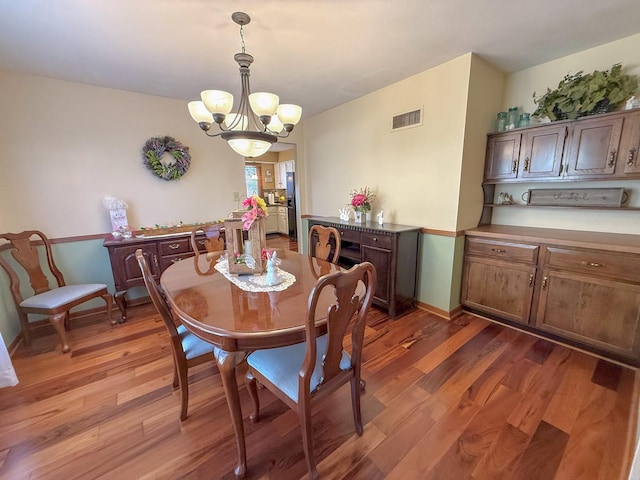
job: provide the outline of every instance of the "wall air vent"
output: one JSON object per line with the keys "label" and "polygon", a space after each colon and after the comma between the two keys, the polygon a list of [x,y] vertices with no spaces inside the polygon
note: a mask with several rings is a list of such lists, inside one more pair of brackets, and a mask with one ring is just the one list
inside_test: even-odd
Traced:
{"label": "wall air vent", "polygon": [[405,113],[398,114],[393,116],[392,121],[392,126],[391,130],[392,132],[409,128],[417,127],[422,125],[423,109],[422,107]]}

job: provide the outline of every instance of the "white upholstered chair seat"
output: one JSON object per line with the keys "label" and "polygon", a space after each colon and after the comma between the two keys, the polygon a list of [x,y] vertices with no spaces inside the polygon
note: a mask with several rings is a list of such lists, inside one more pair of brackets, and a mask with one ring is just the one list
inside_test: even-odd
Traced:
{"label": "white upholstered chair seat", "polygon": [[55,288],[28,298],[21,302],[20,306],[26,308],[36,308],[53,309],[69,303],[106,288],[106,284],[83,284],[79,285],[71,285]]}

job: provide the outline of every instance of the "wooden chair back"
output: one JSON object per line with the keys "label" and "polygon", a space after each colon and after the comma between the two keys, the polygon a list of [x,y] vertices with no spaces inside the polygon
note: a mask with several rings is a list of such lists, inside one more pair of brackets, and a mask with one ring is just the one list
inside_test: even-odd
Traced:
{"label": "wooden chair back", "polygon": [[[191,246],[194,253],[194,264],[197,274],[206,275],[212,273],[219,257],[224,254],[225,246],[225,240],[222,234],[222,230],[223,224],[217,222],[208,224],[200,225],[192,230],[190,238]],[[209,265],[207,271],[202,271],[200,267],[200,256],[205,255]],[[206,238],[197,238],[200,233],[204,233]],[[202,252],[201,248],[203,245],[205,249],[205,253]]]}
{"label": "wooden chair back", "polygon": [[[0,234],[0,238],[8,241],[11,246],[11,255],[20,266],[24,269],[28,276],[30,284],[35,294],[42,293],[51,289],[49,279],[44,272],[41,265],[37,244],[41,242],[43,244],[49,270],[58,284],[53,287],[65,286],[64,276],[54,263],[50,241],[42,232],[35,230],[30,230],[15,234],[11,233]],[[20,278],[18,273],[7,259],[0,255],[0,264],[9,276],[10,284],[10,290],[16,304],[19,305],[24,299],[21,290]]]}
{"label": "wooden chair back", "polygon": [[[360,375],[366,318],[372,302],[376,284],[376,269],[369,261],[356,265],[346,272],[341,271],[321,277],[314,286],[310,294],[306,331],[306,354],[300,371],[298,399],[308,399],[316,392],[329,393],[355,376],[359,381]],[[316,351],[316,318],[326,313],[327,317],[328,341],[325,353]],[[326,312],[316,312],[317,303],[323,291],[332,286],[334,290],[335,301]],[[343,340],[350,328],[351,332],[351,371],[341,369],[340,365],[344,348]],[[310,380],[315,366],[318,353],[323,354],[322,369],[322,379],[315,391],[310,393]]]}
{"label": "wooden chair back", "polygon": [[172,314],[169,306],[160,287],[156,281],[148,265],[145,252],[141,249],[137,249],[135,255],[141,270],[143,280],[153,304],[164,322],[170,335],[174,353],[179,357],[184,358],[184,353],[179,335],[177,331],[177,323]]}
{"label": "wooden chair back", "polygon": [[[340,254],[341,244],[339,231],[334,227],[327,227],[319,225],[313,225],[310,229],[308,235],[308,245],[309,255],[313,256],[332,263],[337,264]],[[316,242],[313,234],[317,234],[318,239]],[[331,237],[333,237],[333,241],[331,241]]]}

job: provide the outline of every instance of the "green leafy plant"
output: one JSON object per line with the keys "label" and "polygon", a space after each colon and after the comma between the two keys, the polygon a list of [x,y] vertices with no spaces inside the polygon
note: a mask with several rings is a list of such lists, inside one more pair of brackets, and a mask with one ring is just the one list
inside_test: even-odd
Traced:
{"label": "green leafy plant", "polygon": [[547,89],[546,93],[537,98],[534,91],[533,96],[537,108],[532,115],[536,117],[547,117],[552,121],[563,119],[574,119],[583,116],[612,111],[619,107],[638,90],[638,77],[622,73],[622,64],[616,64],[609,70],[597,71],[585,75],[583,71],[572,74],[565,75],[555,90]]}

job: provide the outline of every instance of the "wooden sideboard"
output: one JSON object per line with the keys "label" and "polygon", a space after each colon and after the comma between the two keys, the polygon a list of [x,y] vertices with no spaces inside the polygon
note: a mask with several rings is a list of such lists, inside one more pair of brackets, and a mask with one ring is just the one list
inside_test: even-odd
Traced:
{"label": "wooden sideboard", "polygon": [[[104,241],[104,246],[108,249],[115,286],[114,298],[122,313],[123,322],[126,318],[126,300],[125,295],[127,290],[135,286],[145,286],[134,252],[140,247],[154,275],[158,281],[165,269],[173,263],[194,255],[190,241],[190,232],[145,238],[117,239],[109,238]],[[206,251],[204,244],[205,234],[196,236],[200,251]]]}
{"label": "wooden sideboard", "polygon": [[466,231],[465,253],[461,302],[465,308],[543,336],[567,342],[613,359],[640,366],[640,236],[498,225],[486,225]]}
{"label": "wooden sideboard", "polygon": [[377,276],[377,285],[373,303],[388,310],[389,318],[395,318],[400,314],[415,307],[416,297],[420,227],[390,224],[379,225],[375,222],[360,224],[342,221],[334,217],[307,217],[309,229],[312,225],[332,226],[337,228],[341,236],[341,252],[338,264],[347,268],[357,263],[367,261],[375,265]]}

